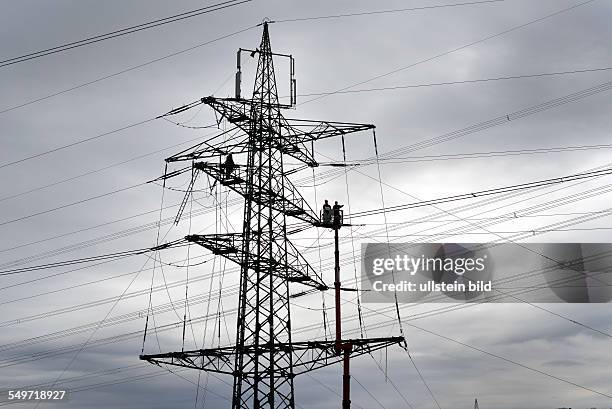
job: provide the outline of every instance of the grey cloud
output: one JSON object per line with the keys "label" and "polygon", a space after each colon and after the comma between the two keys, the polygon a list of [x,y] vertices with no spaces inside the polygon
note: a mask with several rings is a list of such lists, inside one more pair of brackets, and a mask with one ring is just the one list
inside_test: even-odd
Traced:
{"label": "grey cloud", "polygon": [[[299,93],[330,91],[396,69],[573,4],[569,1],[539,1],[512,0],[493,4],[384,15],[270,25],[273,49],[296,56]],[[1,164],[146,119],[213,92],[233,73],[237,47],[255,47],[260,40],[258,28],[196,50],[2,115]],[[335,95],[300,106],[288,116],[375,123],[381,153],[609,81],[609,72],[545,78]],[[0,69],[0,110],[109,74],[260,22],[266,16],[275,19],[408,7],[406,2],[298,2],[261,1],[134,35]],[[537,24],[363,85],[358,88],[404,85],[609,66],[610,3],[598,1]],[[415,321],[416,325],[609,394],[610,371],[609,338],[523,304],[472,307]],[[442,407],[471,407],[476,396],[483,408],[610,407],[610,400],[406,326],[411,353]],[[408,193],[385,188],[385,205],[389,205],[569,174],[610,162],[607,149],[553,154],[419,163],[381,164],[384,181]],[[201,6],[202,2],[58,2],[21,1],[1,4],[0,48],[6,58]],[[607,92],[404,156],[609,143],[611,101]],[[2,196],[11,195],[124,160],[207,133],[157,121],[2,169]],[[160,207],[161,188],[153,184],[0,227],[0,249],[104,223]],[[163,158],[182,148],[176,148],[19,198],[1,202],[1,222],[152,179],[163,172]],[[173,374],[75,393],[67,408],[138,408],[193,407],[195,386]],[[120,295],[133,275],[97,284],[0,306],[2,321]],[[407,406],[369,356],[353,360],[353,402],[365,408],[379,407],[358,381],[388,409]],[[114,344],[84,349],[64,376],[69,377],[139,363],[141,337]],[[89,268],[33,284],[0,290],[3,301],[140,269],[146,259],[136,258]],[[103,319],[112,304],[1,328],[0,343],[4,344]],[[0,371],[0,387],[53,381],[69,363],[72,353],[6,368]],[[160,215],[152,214],[0,254],[2,263],[152,222]],[[416,409],[434,405],[404,351],[388,350],[388,375]],[[40,261],[51,261],[153,245],[157,236],[154,229]],[[382,207],[377,182],[352,170],[348,174],[352,212]],[[340,398],[306,375],[296,378],[298,404],[305,408],[339,406]],[[608,305],[554,306],[554,311],[603,331],[612,332]],[[0,359],[83,343],[89,333],[0,353]],[[319,296],[299,297],[293,310],[295,327],[321,321],[321,314],[297,306],[321,307]],[[549,233],[532,240],[609,241],[609,234],[605,231]],[[349,161],[371,156],[374,152],[370,133],[346,138]],[[144,364],[136,370],[68,383],[73,389],[156,371]],[[546,211],[552,213],[591,211],[609,207],[607,195]],[[343,176],[317,188],[317,199],[347,200]],[[608,183],[603,178],[535,200],[520,202],[498,212],[508,211]],[[567,217],[526,219],[491,227],[492,231],[535,228]],[[143,318],[99,330],[92,340],[144,329]],[[336,366],[312,374],[320,383],[340,392],[340,367]],[[161,350],[181,349],[181,328],[158,333]],[[325,141],[318,146],[319,160],[341,160],[340,141]],[[147,295],[119,302],[111,316],[147,308]],[[184,286],[154,293],[154,305],[183,300]],[[156,269],[155,285],[186,278],[185,270],[165,265],[165,277]],[[231,318],[219,341],[210,320],[206,344],[232,342],[234,322]],[[400,222],[436,212],[435,208],[388,214],[390,222]],[[354,230],[357,243],[372,240],[358,235],[380,227],[381,217],[358,221],[370,224]],[[409,241],[429,225],[399,229],[396,241]],[[0,279],[0,287],[50,273],[45,271]],[[184,310],[156,315],[159,325],[180,321]],[[229,398],[231,387],[211,377],[208,388]],[[129,291],[148,288],[152,275],[148,269],[140,275]],[[213,213],[193,219],[195,232],[215,223]],[[190,285],[191,296],[208,294],[209,280]],[[205,108],[189,124],[206,125],[215,119]],[[206,407],[228,407],[228,402],[209,393]],[[203,325],[196,325],[186,344],[193,346],[203,335]],[[182,192],[166,192],[164,205],[180,202]],[[171,231],[168,238],[177,238],[189,231],[186,222]],[[229,206],[233,226],[240,229],[240,209]],[[297,244],[312,247],[314,233],[307,230]],[[403,317],[436,307],[430,305],[404,309]],[[377,168],[365,165],[357,170],[377,180]],[[189,270],[192,276],[211,272],[211,263]],[[148,333],[147,352],[159,349],[154,333]],[[297,333],[296,338],[323,337],[321,330]],[[480,211],[458,212],[461,217],[491,217],[494,212],[478,216]],[[164,255],[164,262],[185,258],[185,251]],[[193,316],[204,315],[207,305],[199,304],[188,312]],[[608,227],[607,218],[577,227]],[[222,301],[226,311],[237,304],[231,294]],[[471,235],[472,242],[498,239],[490,235]],[[304,187],[304,195],[315,208],[313,189]],[[366,317],[366,324],[372,326],[389,317]],[[232,79],[217,94],[232,95]],[[197,384],[197,372],[178,372]],[[342,270],[344,280],[354,276],[351,265]],[[322,248],[322,261],[333,256],[329,246]],[[227,274],[224,285],[236,284],[236,276]],[[342,245],[343,257],[351,255],[351,245]],[[318,267],[318,253],[314,251],[307,256]],[[187,179],[172,181],[172,187],[182,188]],[[344,306],[347,315],[357,313],[353,304]],[[389,328],[367,334],[389,336]],[[210,203],[201,191],[198,202]],[[191,112],[176,119],[190,120]],[[206,255],[198,249],[190,255]],[[174,208],[162,215],[172,217]]]}

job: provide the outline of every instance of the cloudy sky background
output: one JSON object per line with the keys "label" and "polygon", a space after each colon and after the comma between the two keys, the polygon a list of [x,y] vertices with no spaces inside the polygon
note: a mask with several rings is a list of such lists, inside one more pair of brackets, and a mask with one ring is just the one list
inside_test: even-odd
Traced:
{"label": "cloudy sky background", "polygon": [[[308,94],[334,91],[419,62],[579,3],[559,0],[510,0],[487,4],[271,24],[272,49],[296,57],[298,108],[287,117],[375,123],[381,154],[610,81],[610,71],[491,82],[338,94],[310,102]],[[153,278],[153,307],[172,305],[154,316],[160,332],[148,334],[146,352],[180,350],[181,327],[163,331],[161,327],[183,320],[186,270],[169,264],[152,272],[153,259],[141,255],[103,264],[54,269],[2,277],[0,281],[0,386],[4,389],[56,381],[75,392],[65,408],[141,408],[194,407],[198,374],[190,371],[173,374],[139,361],[149,288]],[[260,27],[36,103],[11,108],[258,24],[264,17],[279,20],[453,3],[416,1],[352,2],[255,1],[230,9],[0,69],[1,165],[146,120],[205,95],[232,96],[236,49],[259,46]],[[0,261],[4,269],[153,246],[156,240],[162,189],[152,183],[111,194],[105,194],[151,180],[163,172],[163,159],[217,130],[185,128],[159,119],[1,169]],[[612,396],[610,338],[529,305],[511,304],[482,305],[427,315],[448,305],[401,306],[412,357],[442,408],[470,408],[476,396],[482,408],[612,407],[612,400],[440,337],[452,339]],[[380,162],[387,206],[566,175],[612,163],[610,147],[555,153],[452,160],[413,161],[431,155],[610,144],[612,102],[608,91],[521,119]],[[354,88],[379,88],[610,67],[612,2],[600,0]],[[609,209],[608,176],[570,186],[558,185],[483,205],[479,199],[388,214],[391,241],[487,242],[571,219],[579,213]],[[5,59],[203,6],[201,2],[130,1],[126,2],[13,1],[0,3],[0,48]],[[353,403],[359,408],[407,408],[437,407],[403,350],[389,350],[387,383],[382,356],[354,359]],[[199,248],[190,249],[191,267],[189,293],[196,301],[187,310],[193,320],[207,313],[227,312],[219,339],[215,318],[206,321],[206,346],[233,342],[235,296],[229,293],[218,302],[219,285],[229,289],[237,280],[234,268]],[[193,202],[191,232],[240,231],[242,210],[221,190],[214,199],[202,178]],[[297,379],[296,399],[301,408],[340,406],[341,367],[336,366]],[[352,212],[382,207],[376,166],[364,165],[347,173]],[[606,217],[566,227],[566,231],[520,236],[518,241],[575,242],[610,242],[610,223]],[[297,298],[292,312],[297,339],[323,338],[320,295]],[[604,332],[612,332],[609,305],[554,305],[545,308]],[[321,232],[319,256],[315,229],[293,238],[314,265],[331,282],[331,233]],[[348,203],[345,174],[317,168],[317,197]],[[398,328],[390,306],[364,305],[369,336],[397,334]],[[207,390],[204,408],[229,407],[231,378],[199,378]],[[387,240],[381,216],[359,219],[353,234],[357,257],[360,243]],[[346,141],[348,159],[355,162],[375,154],[371,133],[351,135]],[[490,218],[572,196],[580,200],[509,221]],[[210,110],[197,108],[172,119],[192,127],[214,123]],[[316,150],[321,162],[342,160],[340,140],[321,142]],[[354,278],[350,231],[343,230],[343,280]],[[178,226],[162,225],[161,236],[171,241],[191,230],[187,216]],[[311,206],[315,207],[312,172],[294,175]],[[187,330],[186,347],[200,346],[205,324],[201,320]],[[161,254],[163,263],[179,264],[187,257],[185,248]],[[178,204],[183,193],[166,190],[163,207]],[[353,298],[346,296],[346,320],[356,315]],[[471,234],[449,235],[443,232],[466,225]],[[189,180],[177,177],[169,185],[180,190]],[[353,319],[344,327],[358,336],[358,323]],[[101,195],[105,196],[53,211],[47,210]],[[245,63],[245,77],[255,72],[254,60]],[[438,214],[431,222],[415,224],[411,220]],[[162,211],[162,219],[174,217],[176,206]],[[203,213],[218,201],[224,210]],[[285,81],[286,73],[279,66],[278,81]]]}

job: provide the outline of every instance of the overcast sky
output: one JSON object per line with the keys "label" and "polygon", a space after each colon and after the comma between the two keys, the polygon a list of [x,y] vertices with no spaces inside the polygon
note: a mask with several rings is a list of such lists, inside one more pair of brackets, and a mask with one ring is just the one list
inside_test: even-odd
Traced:
{"label": "overcast sky", "polygon": [[[381,162],[384,200],[387,206],[573,174],[611,164],[612,101],[608,90],[522,118],[511,113],[611,81],[609,71],[370,91],[366,89],[441,83],[612,67],[612,1],[597,0],[512,31],[505,31],[580,3],[576,0],[508,0],[474,5],[286,22],[282,20],[448,4],[453,1],[257,1],[0,69],[0,166],[143,121],[206,95],[232,96],[236,49],[259,46],[261,26],[202,46],[211,40],[254,26],[269,17],[272,50],[295,56],[299,106],[286,117],[374,123],[381,154],[509,114],[508,122],[421,149],[407,149]],[[193,370],[173,374],[138,360],[152,281],[156,331],[148,331],[146,353],[181,350],[183,321],[185,280],[189,276],[190,318],[184,348],[223,345],[233,344],[236,269],[200,248],[190,248],[190,269],[180,268],[187,255],[184,248],[162,253],[163,270],[148,256],[140,255],[98,265],[64,267],[1,277],[0,282],[0,390],[58,381],[57,386],[74,390],[71,400],[56,407],[77,408],[193,408],[198,383],[209,392],[199,392],[198,407],[230,407],[231,377],[199,377]],[[158,119],[1,168],[0,270],[154,246],[159,218],[171,220],[178,204],[189,179],[172,179],[163,197],[160,185],[143,183],[163,174],[164,159],[219,130],[194,128],[214,124],[214,115],[204,106],[171,118],[183,127]],[[612,376],[611,338],[612,318],[609,305],[549,304],[545,310],[516,303],[448,308],[450,304],[402,305],[403,327],[413,359],[442,408],[471,408],[476,397],[482,408],[612,408]],[[497,198],[470,200],[388,214],[389,231],[385,231],[381,215],[356,220],[352,231],[355,262],[350,229],[342,229],[343,281],[354,279],[361,243],[390,241],[483,242],[503,239],[530,242],[609,242],[612,226],[606,216],[582,223],[574,219],[585,213],[609,209],[610,176]],[[210,1],[0,1],[0,59],[6,59],[194,9]],[[437,408],[404,350],[388,349],[386,381],[384,355],[353,359],[353,404],[363,408]],[[316,197],[310,169],[292,176],[314,209],[325,199],[342,201],[354,212],[382,207],[377,166],[365,164],[346,173],[323,165],[315,171]],[[204,177],[197,183],[191,213],[176,226],[161,222],[160,241],[174,240],[190,232],[241,231],[241,201],[221,190],[212,195]],[[300,408],[340,407],[341,368],[336,366],[296,378],[296,398]],[[329,283],[333,280],[331,232],[311,229],[291,238]],[[324,338],[320,294],[296,298],[292,319],[296,339]],[[391,305],[365,304],[364,313],[369,336],[397,335],[399,331]],[[375,155],[372,133],[361,133],[346,138],[347,160],[358,161]],[[553,152],[440,160],[432,156],[585,146]],[[342,161],[341,143],[338,139],[322,142],[315,148],[320,162]],[[359,336],[354,294],[344,303],[347,332]],[[336,91],[358,83],[355,93],[337,93],[312,102],[307,94]],[[504,221],[497,216],[533,209],[532,216]],[[245,84],[254,75],[255,59],[244,63]],[[286,66],[278,65],[279,93],[287,82]],[[120,74],[45,99],[51,95],[116,73]],[[556,222],[562,231],[537,232]]]}

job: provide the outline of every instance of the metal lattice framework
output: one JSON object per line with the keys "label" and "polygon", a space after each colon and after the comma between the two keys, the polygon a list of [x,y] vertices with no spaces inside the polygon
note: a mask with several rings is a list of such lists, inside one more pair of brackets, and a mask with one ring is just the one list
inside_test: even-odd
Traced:
{"label": "metal lattice framework", "polygon": [[[197,173],[201,171],[245,198],[243,229],[241,233],[192,235],[185,238],[240,265],[240,289],[235,346],[140,356],[144,360],[157,364],[173,365],[227,374],[234,376],[232,408],[294,408],[294,377],[298,374],[326,366],[342,360],[337,341],[292,342],[289,283],[294,281],[321,291],[330,289],[289,240],[287,230],[287,217],[294,217],[315,226],[323,226],[319,218],[291,182],[283,170],[283,159],[286,154],[310,167],[318,166],[309,147],[313,141],[374,128],[374,125],[288,119],[281,116],[281,109],[295,107],[295,84],[292,56],[272,53],[267,23],[263,23],[261,46],[250,53],[259,55],[253,95],[250,99],[241,98],[239,88],[241,71],[238,65],[236,98],[207,97],[168,113],[172,115],[199,104],[206,104],[242,134],[236,137],[205,141],[165,160],[170,162],[191,160],[193,176],[189,187],[193,187]],[[291,58],[291,103],[287,105],[279,103],[273,60],[274,55]],[[356,356],[403,342],[403,337],[341,340],[352,345],[351,355]],[[247,165],[230,167],[222,162],[223,155],[247,153]],[[174,176],[178,171],[165,176]]]}

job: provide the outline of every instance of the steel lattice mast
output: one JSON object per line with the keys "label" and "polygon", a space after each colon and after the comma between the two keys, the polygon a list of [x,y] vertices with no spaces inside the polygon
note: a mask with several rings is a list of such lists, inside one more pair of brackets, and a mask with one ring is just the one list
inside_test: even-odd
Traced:
{"label": "steel lattice mast", "polygon": [[[404,341],[402,337],[345,340],[293,342],[291,335],[291,321],[289,283],[294,282],[311,287],[312,291],[329,289],[321,277],[301,255],[288,238],[287,217],[294,217],[318,227],[333,227],[324,225],[290,181],[283,169],[283,156],[288,155],[311,167],[318,166],[308,146],[316,140],[371,129],[374,125],[290,119],[283,118],[280,110],[295,107],[294,63],[292,56],[272,53],[267,23],[263,23],[263,34],[260,46],[257,50],[239,50],[235,98],[207,97],[165,114],[172,115],[200,104],[206,104],[244,134],[240,137],[203,143],[166,159],[167,162],[193,161],[192,188],[197,172],[203,172],[243,196],[245,201],[242,233],[190,235],[187,239],[240,265],[240,286],[236,341],[234,346],[150,355],[141,355],[141,359],[157,364],[167,364],[232,375],[234,379],[232,408],[294,408],[294,376],[341,361],[344,356],[338,345],[351,344],[350,356],[360,355]],[[240,56],[244,51],[259,55],[257,70],[252,98],[245,99],[240,96],[241,67]],[[273,56],[290,58],[291,93],[289,105],[279,103],[273,60]],[[246,166],[223,163],[222,158],[232,154],[244,154],[248,155]],[[165,178],[174,176],[177,172],[170,172]]]}
{"label": "steel lattice mast", "polygon": [[233,390],[234,407],[249,407],[248,402],[253,401],[253,407],[294,407],[294,396],[292,351],[288,349],[276,349],[274,345],[291,345],[291,324],[289,304],[289,282],[284,276],[288,271],[286,217],[287,207],[283,204],[279,207],[274,205],[278,197],[285,197],[285,187],[283,169],[283,155],[276,146],[280,132],[280,114],[275,76],[268,32],[266,23],[261,45],[252,103],[250,107],[249,136],[249,150],[246,173],[246,200],[244,212],[243,236],[240,284],[241,290],[239,305],[237,345],[253,345],[254,349],[264,348],[266,353],[236,354],[235,367],[240,374],[253,373],[253,377],[235,376]]}

